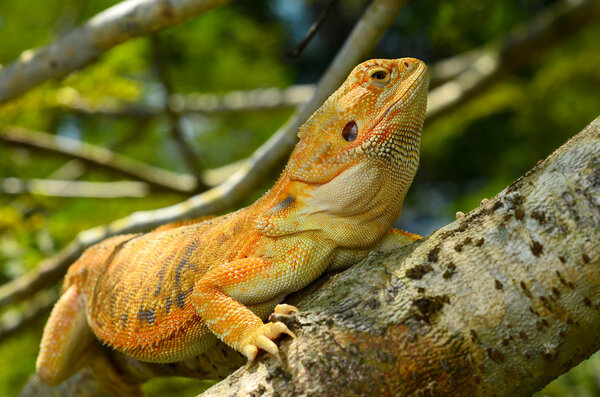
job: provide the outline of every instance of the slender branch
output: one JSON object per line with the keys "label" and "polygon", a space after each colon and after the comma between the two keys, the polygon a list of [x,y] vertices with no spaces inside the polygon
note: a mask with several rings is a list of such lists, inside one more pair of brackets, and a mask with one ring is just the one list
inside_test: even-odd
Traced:
{"label": "slender branch", "polygon": [[4,307],[29,297],[42,289],[52,285],[62,277],[63,277],[69,265],[75,261],[83,252],[86,246],[84,241],[77,239],[55,255],[42,261],[35,270],[27,273],[25,275],[0,286],[0,307]]}
{"label": "slender branch", "polygon": [[337,1],[338,0],[330,0],[326,5],[320,14],[317,19],[311,26],[305,36],[299,44],[294,48],[286,52],[285,55],[291,58],[298,58],[301,54],[305,48],[310,42],[313,38],[327,16]]}
{"label": "slender branch", "polygon": [[[248,90],[231,91],[225,94],[201,94],[197,93],[186,95],[174,94],[169,97],[169,104],[172,111],[177,113],[184,114],[194,113],[211,114],[238,112],[249,112],[293,108],[305,102],[313,95],[316,84],[304,84],[281,88],[276,87]],[[130,103],[93,105],[86,103],[84,99],[76,95],[72,96],[60,103],[61,108],[70,112],[77,112],[87,116],[122,117],[145,119],[154,118],[162,115],[162,109],[157,107]]]}
{"label": "slender branch", "polygon": [[0,178],[0,194],[30,194],[59,197],[80,197],[103,198],[134,197],[145,197],[149,192],[149,187],[147,183],[135,181],[96,182],[61,180],[51,180],[37,179],[25,180],[18,178],[12,177],[10,178]]}
{"label": "slender branch", "polygon": [[164,114],[166,114],[170,127],[170,133],[190,173],[195,176],[197,185],[201,191],[209,189],[202,180],[202,168],[200,164],[200,157],[194,147],[186,142],[182,126],[180,113],[175,111],[170,103],[170,98],[174,95],[174,91],[167,69],[167,56],[164,51],[163,45],[160,40],[158,34],[153,34],[150,38],[152,50],[152,65],[164,90]]}
{"label": "slender branch", "polygon": [[115,153],[107,149],[64,137],[57,136],[41,132],[28,130],[21,128],[14,127],[10,128],[0,129],[0,140],[8,144],[31,147],[51,153],[77,159],[89,165],[103,168],[130,178],[145,182],[156,189],[188,194],[197,190],[197,186],[195,180],[192,176],[179,174],[149,165]]}
{"label": "slender branch", "polygon": [[134,37],[151,33],[186,21],[213,8],[226,4],[231,0],[126,0],[98,14],[81,26],[47,46],[39,49],[26,51],[15,61],[0,70],[0,104],[25,92],[37,85],[50,79],[61,78],[73,71],[81,68],[94,61],[109,49]]}
{"label": "slender branch", "polygon": [[295,143],[295,137],[299,128],[308,118],[341,83],[355,65],[372,50],[405,3],[393,0],[375,0],[369,6],[323,76],[311,99],[296,112],[287,123],[253,154],[244,165],[223,183],[216,187],[176,205],[152,211],[137,212],[104,226],[96,227],[80,233],[72,243],[58,254],[44,262],[42,266],[19,278],[0,287],[0,308],[29,296],[34,292],[53,284],[62,277],[72,262],[88,247],[110,236],[132,232],[147,231],[167,222],[193,218],[222,211],[238,202],[260,183],[266,173],[283,159]]}

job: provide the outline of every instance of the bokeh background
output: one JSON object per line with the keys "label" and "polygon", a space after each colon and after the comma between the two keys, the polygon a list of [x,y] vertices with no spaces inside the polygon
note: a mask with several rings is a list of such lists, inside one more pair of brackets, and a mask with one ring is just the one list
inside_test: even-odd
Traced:
{"label": "bokeh background", "polygon": [[[227,5],[150,37],[135,38],[109,51],[95,63],[59,81],[45,83],[18,98],[0,106],[0,129],[17,126],[106,148],[146,164],[182,174],[213,170],[216,181],[227,176],[239,160],[246,158],[285,122],[293,111],[294,102],[254,109],[232,99],[235,109],[210,107],[217,96],[239,90],[298,88],[300,93],[319,79],[368,3],[360,0],[336,0],[313,39],[296,59],[285,54],[295,48],[330,1],[278,0],[248,0]],[[423,133],[421,167],[408,195],[399,227],[424,236],[453,220],[457,211],[467,212],[515,180],[600,114],[600,13],[596,5],[595,14],[568,27],[554,26],[554,38],[533,54],[521,54],[517,63],[455,108],[427,122]],[[137,197],[99,197],[101,193],[86,192],[87,197],[65,197],[66,192],[27,192],[26,183],[34,179],[114,182],[125,178],[102,167],[86,167],[69,158],[26,146],[15,146],[0,138],[0,285],[22,275],[67,245],[80,231],[115,220],[136,211],[163,207],[187,199],[192,193],[152,190]],[[371,56],[380,58],[417,57],[431,64],[492,45],[545,12],[574,2],[535,0],[504,1],[470,0],[407,1],[406,5]],[[110,0],[0,0],[0,64],[8,64],[26,50],[46,45],[96,14],[118,2]],[[38,345],[49,310],[35,310],[37,301],[53,299],[58,290],[56,286],[23,303],[0,312],[0,395],[16,395],[33,371]],[[600,396],[600,357],[594,356],[548,386],[538,396]],[[195,395],[207,384],[196,380],[155,380],[144,388],[151,395]],[[164,107],[167,92],[173,95],[172,103],[197,103],[196,109],[177,116],[180,135],[174,133],[172,116]],[[251,203],[271,185],[283,167],[282,163],[239,207]],[[180,145],[185,142],[193,161],[187,161]],[[36,315],[22,322],[28,310]]]}

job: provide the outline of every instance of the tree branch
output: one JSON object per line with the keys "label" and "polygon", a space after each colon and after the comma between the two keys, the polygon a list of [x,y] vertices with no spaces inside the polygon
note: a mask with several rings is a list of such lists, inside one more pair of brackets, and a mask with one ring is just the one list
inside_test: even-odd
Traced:
{"label": "tree branch", "polygon": [[374,0],[367,9],[323,76],[311,99],[300,107],[285,125],[281,128],[246,161],[244,165],[224,182],[216,187],[176,205],[152,211],[137,212],[104,226],[94,228],[81,232],[71,244],[56,256],[48,259],[42,267],[34,270],[22,277],[0,286],[0,308],[29,296],[34,292],[51,285],[58,281],[64,274],[72,262],[88,247],[110,236],[133,232],[147,231],[168,222],[199,217],[203,215],[217,213],[233,205],[255,188],[269,171],[285,157],[295,143],[298,129],[339,85],[357,63],[372,50],[402,7],[405,2],[393,0]]}
{"label": "tree branch", "polygon": [[229,2],[231,0],[126,0],[100,13],[81,26],[47,46],[39,49],[26,51],[15,61],[0,70],[0,104],[25,92],[44,81],[55,78],[61,78],[73,71],[83,67],[92,62],[109,49],[134,37],[151,33],[184,22],[197,15]]}
{"label": "tree branch", "polygon": [[190,173],[195,176],[197,184],[201,190],[206,190],[209,188],[204,183],[202,179],[202,168],[200,165],[200,159],[198,154],[194,147],[186,142],[179,112],[175,112],[170,104],[170,99],[174,93],[172,85],[168,75],[166,57],[160,40],[157,34],[154,34],[150,37],[152,50],[152,64],[164,91],[164,113],[167,117],[170,127],[170,133],[178,148]]}
{"label": "tree branch", "polygon": [[[295,339],[284,338],[278,343],[285,365],[283,369],[274,357],[263,354],[249,369],[241,368],[202,395],[337,395],[341,389],[348,395],[420,395],[527,396],[590,355],[600,347],[600,203],[600,120],[599,116],[589,126],[495,197],[456,221],[409,246],[372,253],[366,260],[323,283],[323,279],[285,300],[299,306],[301,312],[291,317],[279,317],[299,336]],[[242,357],[219,344],[202,357],[175,365],[161,365],[141,363],[113,351],[107,351],[122,373],[135,385],[157,376],[172,375],[218,378],[230,369],[243,363]],[[60,391],[68,394],[83,387],[94,391],[99,387],[92,373],[86,371],[60,385]],[[23,396],[54,392],[34,377],[26,387]]]}
{"label": "tree branch", "polygon": [[187,194],[197,191],[198,186],[193,176],[179,174],[143,163],[113,152],[107,149],[65,137],[57,136],[41,132],[28,130],[21,128],[13,127],[11,128],[0,129],[0,140],[8,144],[34,148],[50,153],[80,160],[86,164],[93,166],[100,167],[130,178],[145,182],[158,190],[164,190]]}
{"label": "tree branch", "polygon": [[46,196],[63,197],[80,197],[103,198],[134,197],[145,197],[149,192],[149,185],[143,182],[131,181],[95,182],[63,180],[52,180],[36,179],[24,180],[19,178],[12,177],[8,178],[0,178],[0,194],[33,194]]}
{"label": "tree branch", "polygon": [[596,0],[580,1],[564,1],[548,7],[525,24],[517,27],[501,39],[493,42],[485,47],[435,64],[432,68],[434,85],[440,85],[429,92],[427,120],[434,119],[455,109],[500,80],[505,75],[531,62],[538,56],[575,33],[588,23],[600,19],[600,1]]}
{"label": "tree branch", "polygon": [[[251,90],[242,90],[232,91],[225,94],[205,94],[195,93],[186,95],[176,94],[171,95],[169,99],[169,106],[175,113],[184,114],[194,113],[213,114],[237,112],[249,112],[289,108],[293,108],[307,101],[314,94],[316,84],[303,84],[295,85],[285,88],[262,88]],[[130,103],[89,104],[82,98],[74,93],[67,98],[63,98],[60,106],[65,110],[71,112],[77,112],[87,116],[122,117],[128,117],[146,119],[157,117],[163,113],[159,107]]]}

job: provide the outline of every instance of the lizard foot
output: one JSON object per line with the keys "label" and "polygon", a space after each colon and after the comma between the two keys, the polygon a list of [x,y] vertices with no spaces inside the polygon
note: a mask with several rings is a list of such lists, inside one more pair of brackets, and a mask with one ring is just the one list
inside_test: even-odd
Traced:
{"label": "lizard foot", "polygon": [[245,339],[241,352],[248,358],[248,363],[247,368],[254,360],[258,353],[258,349],[261,349],[276,357],[283,367],[283,362],[279,354],[279,349],[273,340],[278,338],[282,334],[286,334],[294,338],[297,336],[282,322],[270,322],[263,325],[257,329]]}

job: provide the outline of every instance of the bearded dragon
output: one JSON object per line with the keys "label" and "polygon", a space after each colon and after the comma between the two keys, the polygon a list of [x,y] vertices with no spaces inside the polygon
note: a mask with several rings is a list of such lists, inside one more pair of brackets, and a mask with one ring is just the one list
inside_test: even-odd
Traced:
{"label": "bearded dragon", "polygon": [[168,363],[189,359],[205,351],[219,339],[253,361],[261,349],[279,358],[278,347],[273,341],[283,334],[295,336],[283,322],[262,322],[271,311],[288,313],[297,309],[287,305],[278,305],[285,296],[306,286],[327,270],[341,269],[359,261],[373,249],[407,244],[420,237],[390,227],[400,214],[404,198],[418,168],[420,139],[425,113],[429,77],[426,65],[417,59],[373,59],[358,65],[343,84],[310,118],[299,130],[299,141],[275,186],[251,206],[226,215],[200,221],[170,224],[145,234],[131,234],[112,237],[86,250],[68,271],[60,297],[45,327],[37,363],[37,373],[46,384],[55,385],[70,377],[89,360],[89,347],[98,341],[143,362]]}

